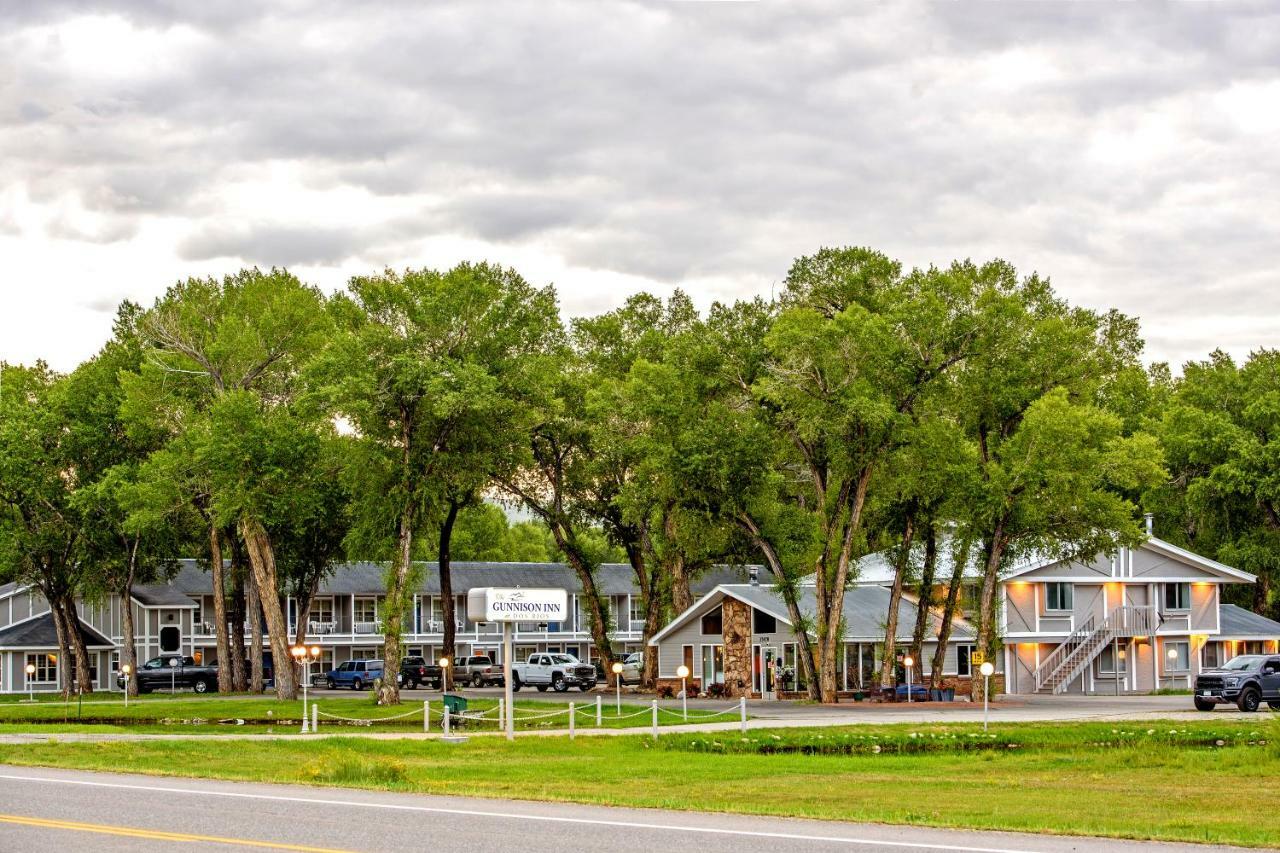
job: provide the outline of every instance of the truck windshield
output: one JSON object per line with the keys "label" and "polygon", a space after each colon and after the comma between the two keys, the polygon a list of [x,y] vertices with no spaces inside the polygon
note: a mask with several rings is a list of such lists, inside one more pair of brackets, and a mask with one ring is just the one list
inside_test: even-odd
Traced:
{"label": "truck windshield", "polygon": [[572,663],[578,663],[577,659],[567,654],[558,654],[550,656],[553,663],[563,664]]}
{"label": "truck windshield", "polygon": [[1253,655],[1245,655],[1243,656],[1236,656],[1226,663],[1223,668],[1229,670],[1243,671],[1253,668],[1261,658]]}

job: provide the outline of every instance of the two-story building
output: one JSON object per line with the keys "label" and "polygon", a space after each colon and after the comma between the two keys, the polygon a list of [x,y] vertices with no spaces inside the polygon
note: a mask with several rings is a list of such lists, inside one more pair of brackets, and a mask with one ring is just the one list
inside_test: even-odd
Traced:
{"label": "two-story building", "polygon": [[[567,652],[588,660],[598,657],[579,597],[581,587],[573,570],[564,564],[453,562],[452,576],[457,655],[486,654],[501,663],[501,625],[468,620],[465,595],[473,586],[555,587],[569,591],[570,617],[562,623],[519,623],[515,629],[513,653],[519,660],[538,652]],[[321,657],[311,668],[315,675],[348,660],[377,658],[382,655],[386,565],[368,562],[343,564],[323,582],[311,607],[304,633],[307,643],[321,647]],[[171,653],[211,664],[217,659],[211,575],[192,560],[182,560],[175,576],[166,584],[134,586],[130,598],[139,660]],[[47,602],[34,588],[12,584],[0,587],[0,692],[57,691],[60,671],[57,640]],[[114,689],[122,637],[122,602],[114,595],[97,602],[78,602],[95,689]],[[644,615],[642,599],[630,565],[607,563],[597,569],[597,588],[606,598],[611,619],[610,636],[615,652],[641,649]],[[427,562],[404,623],[404,653],[436,659],[443,649],[444,611],[437,564]],[[697,594],[720,583],[745,580],[745,568],[719,567],[700,576],[693,585]],[[298,635],[298,602],[289,597],[283,601],[291,643]],[[24,668],[30,662],[36,669],[29,682]],[[270,648],[264,623],[264,649]]]}

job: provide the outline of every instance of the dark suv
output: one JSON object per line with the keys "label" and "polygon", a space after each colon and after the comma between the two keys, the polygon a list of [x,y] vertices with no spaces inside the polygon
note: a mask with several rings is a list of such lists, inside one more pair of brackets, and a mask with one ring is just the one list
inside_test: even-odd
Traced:
{"label": "dark suv", "polygon": [[402,659],[399,674],[400,684],[406,688],[413,689],[422,684],[429,684],[436,689],[440,689],[442,682],[442,672],[440,666],[436,664],[429,664],[422,656],[409,656]]}
{"label": "dark suv", "polygon": [[1257,711],[1262,701],[1266,701],[1273,710],[1280,710],[1280,656],[1252,655],[1241,655],[1233,658],[1220,668],[1205,670],[1196,678],[1194,704],[1199,711],[1211,711],[1218,703],[1234,703],[1241,711],[1252,712]]}

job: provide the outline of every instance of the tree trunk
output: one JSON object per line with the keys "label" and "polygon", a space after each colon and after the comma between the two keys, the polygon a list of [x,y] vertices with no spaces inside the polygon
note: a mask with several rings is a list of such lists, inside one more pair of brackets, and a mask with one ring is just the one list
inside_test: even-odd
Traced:
{"label": "tree trunk", "polygon": [[898,619],[906,572],[909,562],[914,533],[914,518],[912,513],[907,514],[902,537],[901,550],[896,561],[895,570],[886,620],[886,626],[882,657],[881,688],[889,688],[894,686]]}
{"label": "tree trunk", "polygon": [[133,616],[131,591],[136,571],[136,554],[138,543],[135,539],[129,558],[128,569],[121,586],[117,591],[121,604],[121,615],[122,643],[120,664],[122,668],[128,665],[129,675],[125,683],[125,691],[130,696],[137,696],[137,661],[135,627]]}
{"label": "tree trunk", "polygon": [[[1002,517],[996,524],[988,539],[985,551],[984,575],[979,608],[978,633],[975,648],[990,660],[994,660],[996,635],[995,628],[995,615],[1000,565],[1007,543],[1004,531],[1004,520]],[[981,696],[977,679],[973,679],[971,695],[975,697]]]}
{"label": "tree trunk", "polygon": [[937,553],[936,528],[931,518],[925,526],[925,552],[921,578],[918,590],[917,612],[911,647],[912,656],[920,663],[922,678],[924,669],[923,656],[923,644],[932,609]]}
{"label": "tree trunk", "polygon": [[681,614],[693,605],[689,576],[684,555],[681,551],[670,544],[676,542],[676,532],[674,513],[668,512],[664,519],[664,531],[667,541],[674,552],[673,557],[668,562],[668,573],[670,581],[670,594],[672,609],[676,615]]}
{"label": "tree trunk", "polygon": [[261,599],[258,586],[253,575],[246,577],[246,611],[250,629],[250,642],[249,651],[250,671],[249,690],[258,695],[264,691],[262,616]]}
{"label": "tree trunk", "polygon": [[296,605],[297,611],[295,633],[295,644],[301,646],[306,644],[310,613],[312,609],[324,571],[324,566],[317,566],[312,569],[312,573],[304,594],[299,599]]}
{"label": "tree trunk", "polygon": [[967,566],[971,541],[966,537],[953,553],[953,566],[946,598],[937,637],[937,645],[931,667],[932,672],[930,686],[935,689],[940,688],[946,652],[950,637],[955,614],[958,608],[959,596]]}
{"label": "tree trunk", "polygon": [[72,656],[69,639],[64,616],[60,609],[55,603],[58,594],[42,589],[50,608],[50,613],[53,620],[59,648],[58,664],[57,668],[59,689],[64,699],[70,697],[72,680]]}
{"label": "tree trunk", "polygon": [[[743,512],[737,519],[738,523],[761,553],[771,573],[776,579],[797,639],[808,637],[809,623],[800,609],[794,586],[786,576],[784,567],[775,547],[762,533],[755,520]],[[797,642],[797,655],[805,681],[809,700],[817,701],[821,698],[812,644],[808,642]]]}
{"label": "tree trunk", "polygon": [[397,550],[390,572],[387,586],[386,605],[387,612],[383,620],[385,673],[389,676],[384,678],[378,688],[378,704],[397,705],[400,701],[398,686],[392,672],[397,672],[401,655],[402,621],[404,606],[404,596],[411,567],[414,512],[411,504],[407,503],[402,509],[399,525]]}
{"label": "tree trunk", "polygon": [[560,521],[549,526],[558,546],[575,572],[582,587],[580,601],[585,604],[590,633],[605,672],[610,673],[615,659],[609,635],[609,621],[608,606],[599,592],[594,574],[594,566],[581,549],[571,528]]}
{"label": "tree trunk", "polygon": [[62,611],[65,629],[75,669],[75,684],[82,693],[92,693],[93,687],[90,666],[82,628],[78,615],[78,611],[73,594],[63,592],[59,605]]}
{"label": "tree trunk", "polygon": [[230,648],[233,691],[245,693],[248,689],[248,678],[245,655],[245,625],[247,618],[247,608],[245,600],[245,568],[239,560],[239,551],[233,543],[232,548],[231,573],[231,605]]}
{"label": "tree trunk", "polygon": [[[230,644],[228,634],[228,618],[221,538],[216,525],[210,524],[210,561],[212,581],[216,643],[218,688],[221,693],[233,692],[233,678],[231,667]],[[130,612],[130,623],[133,616]]]}
{"label": "tree trunk", "polygon": [[[460,502],[450,498],[448,511],[440,526],[438,560],[443,622],[443,656],[448,658],[451,664],[456,663],[456,602],[452,591],[451,572],[451,540],[454,527],[460,507]],[[450,665],[442,674],[445,689],[453,689],[454,666]]]}
{"label": "tree trunk", "polygon": [[[852,548],[861,529],[862,515],[872,474],[872,466],[867,466],[860,474],[853,491],[849,513],[844,528],[835,577],[828,584],[822,577],[815,590],[818,594],[818,625],[820,678],[819,683],[821,701],[825,703],[837,702],[836,664],[838,659],[839,626],[843,618],[843,601],[853,561]],[[825,572],[825,560],[819,572]]]}
{"label": "tree trunk", "polygon": [[[662,561],[653,551],[651,541],[648,550],[638,541],[631,541],[625,545],[628,561],[636,578],[644,607],[645,617],[642,628],[642,648],[649,649],[648,641],[662,625],[663,598],[660,581]],[[655,687],[657,675],[657,654],[644,654],[641,672],[641,686],[647,689]],[[626,616],[630,627],[630,613]]]}
{"label": "tree trunk", "polygon": [[258,521],[247,518],[240,523],[258,591],[272,649],[274,677],[277,698],[284,700],[293,700],[297,698],[297,680],[291,655],[288,650],[288,638],[287,623],[280,604],[279,587],[274,555],[268,534]]}
{"label": "tree trunk", "polygon": [[1255,613],[1270,616],[1271,602],[1271,577],[1266,571],[1262,571],[1257,574],[1257,578],[1253,590],[1253,596],[1252,609]]}

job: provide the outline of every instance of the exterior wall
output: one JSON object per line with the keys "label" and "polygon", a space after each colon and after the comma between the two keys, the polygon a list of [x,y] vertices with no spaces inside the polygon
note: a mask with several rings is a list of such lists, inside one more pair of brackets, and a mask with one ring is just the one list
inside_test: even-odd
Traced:
{"label": "exterior wall", "polygon": [[726,597],[722,605],[722,619],[726,696],[739,696],[750,689],[752,678],[751,645],[750,647],[752,607],[736,599]]}
{"label": "exterior wall", "polygon": [[1032,632],[1036,630],[1036,585],[1031,583],[1011,583],[1005,585],[1005,600],[1006,632],[1011,633]]}

